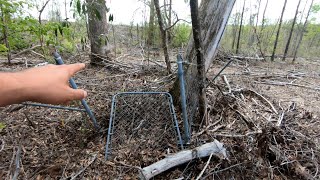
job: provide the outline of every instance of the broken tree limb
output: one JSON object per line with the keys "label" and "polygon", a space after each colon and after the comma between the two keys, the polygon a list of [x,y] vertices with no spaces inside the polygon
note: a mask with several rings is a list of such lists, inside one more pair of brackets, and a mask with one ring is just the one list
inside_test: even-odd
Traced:
{"label": "broken tree limb", "polygon": [[226,150],[223,146],[223,144],[216,140],[213,141],[215,142],[208,143],[193,149],[189,150],[182,151],[172,155],[170,155],[164,159],[161,160],[142,169],[140,173],[140,178],[143,179],[148,180],[157,175],[169,169],[174,167],[185,163],[194,159],[206,157],[210,155],[211,154],[215,156],[217,156],[221,158],[227,158]]}
{"label": "broken tree limb", "polygon": [[14,59],[23,54],[29,51],[31,51],[39,47],[41,47],[41,45],[36,45],[32,47],[27,49],[23,50],[20,52],[16,54],[14,54],[12,55],[12,59]]}

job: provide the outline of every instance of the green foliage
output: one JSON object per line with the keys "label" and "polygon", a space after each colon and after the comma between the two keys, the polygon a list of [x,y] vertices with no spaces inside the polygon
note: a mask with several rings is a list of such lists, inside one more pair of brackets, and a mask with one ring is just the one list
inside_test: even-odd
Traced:
{"label": "green foliage", "polygon": [[320,10],[320,4],[314,4],[312,7],[311,12],[314,13],[318,13]]}
{"label": "green foliage", "polygon": [[4,44],[0,44],[0,53],[3,52],[7,52],[8,50],[8,49]]}
{"label": "green foliage", "polygon": [[[304,57],[316,57],[320,56],[319,42],[320,38],[320,24],[309,23],[303,37],[298,55]],[[240,52],[244,54],[251,55],[259,54],[259,49],[254,30],[251,25],[244,25],[240,41]],[[274,42],[276,38],[276,31],[277,25],[273,24],[267,23],[264,27],[263,31],[261,33],[261,25],[257,27],[257,31],[259,35],[262,46],[262,49],[265,55],[271,55],[273,48]],[[276,54],[282,55],[288,38],[288,35],[292,25],[292,19],[287,21],[283,22],[279,37],[277,51],[276,49]],[[239,32],[234,33],[232,25],[228,25],[225,32],[224,36],[221,42],[221,47],[226,50],[233,52],[235,52],[235,49],[232,49],[232,43],[235,37],[237,38]],[[296,24],[295,28],[293,32],[292,40],[289,49],[288,56],[293,56],[294,51],[297,46],[298,39],[301,33],[301,29],[303,28],[303,24]],[[253,44],[250,43],[250,38],[255,39]]]}
{"label": "green foliage", "polygon": [[[26,5],[31,6],[25,0],[24,4],[23,1],[0,0],[1,14],[5,15],[5,21],[0,20],[0,27],[1,28],[8,27],[8,40],[12,51],[19,51],[23,49],[26,49],[34,45],[40,44],[40,38],[43,38],[44,52],[49,54],[50,53],[47,46],[60,46],[64,50],[70,52],[75,51],[75,45],[80,42],[80,37],[82,37],[86,30],[85,27],[85,22],[80,20],[80,21],[75,23],[71,23],[66,20],[62,21],[55,21],[53,18],[49,21],[42,21],[41,25],[38,20],[32,17],[28,16],[22,16],[21,12],[23,8],[21,6]],[[8,48],[4,44],[0,44],[0,52],[4,55],[8,52]],[[0,35],[1,35],[2,30],[0,29]]]}
{"label": "green foliage", "polygon": [[172,44],[173,47],[180,47],[187,44],[189,39],[190,34],[192,29],[190,25],[184,23],[182,24],[178,24],[174,29],[174,36]]}
{"label": "green foliage", "polygon": [[7,126],[3,123],[0,123],[0,132],[2,132],[2,130]]}

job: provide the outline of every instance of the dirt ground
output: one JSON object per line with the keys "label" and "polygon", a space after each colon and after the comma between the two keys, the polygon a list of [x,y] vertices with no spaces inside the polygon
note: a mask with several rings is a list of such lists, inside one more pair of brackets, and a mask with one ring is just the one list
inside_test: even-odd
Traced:
{"label": "dirt ground", "polygon": [[[198,159],[172,169],[155,177],[158,179],[195,179],[205,167],[201,179],[320,179],[318,168],[320,161],[319,109],[320,81],[320,59],[299,59],[294,65],[289,61],[263,62],[252,60],[235,60],[207,90],[208,106],[208,116],[206,125],[193,133],[193,137],[190,148],[216,139],[223,143],[228,151],[228,159],[213,157],[205,168],[208,158]],[[137,179],[138,175],[128,171],[136,166],[130,162],[125,162],[114,159],[106,161],[104,157],[107,131],[109,121],[112,95],[118,92],[133,91],[168,91],[174,80],[175,76],[167,76],[164,68],[152,62],[148,63],[142,59],[139,50],[123,52],[114,58],[115,62],[126,66],[115,65],[111,66],[89,66],[74,77],[76,84],[89,91],[88,103],[95,113],[98,122],[102,128],[98,133],[85,113],[19,105],[13,105],[6,107],[0,108],[0,179],[11,179],[16,176],[20,179]],[[10,65],[0,61],[0,70],[5,71],[13,71],[35,66],[43,61],[28,56],[23,59],[19,59]],[[207,76],[208,80],[212,79],[228,60],[219,58],[212,66]],[[82,62],[89,63],[88,57],[85,53],[80,56],[64,57],[66,63]],[[70,106],[80,106],[79,102],[75,102]],[[154,60],[161,60],[161,57],[153,57]],[[180,125],[182,120],[179,118]]]}

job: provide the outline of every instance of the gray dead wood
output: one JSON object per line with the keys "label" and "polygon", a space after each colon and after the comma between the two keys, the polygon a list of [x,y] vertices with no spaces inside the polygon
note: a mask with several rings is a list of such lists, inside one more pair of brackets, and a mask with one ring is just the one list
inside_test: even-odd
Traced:
{"label": "gray dead wood", "polygon": [[[23,54],[33,50],[37,48],[41,47],[41,45],[36,45],[32,47],[27,49],[23,50],[20,52],[16,54],[14,54],[12,55],[12,59],[14,59]],[[41,56],[43,56],[42,54]]]}
{"label": "gray dead wood", "polygon": [[188,162],[194,159],[206,157],[210,155],[211,154],[213,155],[224,159],[227,158],[227,152],[225,148],[224,149],[223,144],[216,140],[213,141],[215,142],[208,143],[193,149],[189,150],[185,150],[172,155],[170,155],[164,159],[161,160],[142,169],[140,173],[140,178],[143,179],[148,180],[157,175],[169,169],[174,167]]}

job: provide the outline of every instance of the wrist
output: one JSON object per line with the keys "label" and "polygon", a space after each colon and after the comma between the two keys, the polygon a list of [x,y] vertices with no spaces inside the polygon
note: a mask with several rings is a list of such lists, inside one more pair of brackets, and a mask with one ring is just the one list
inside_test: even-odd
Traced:
{"label": "wrist", "polygon": [[13,89],[13,93],[14,91],[16,95],[17,93],[17,98],[18,98],[20,102],[28,101],[32,101],[32,88],[33,90],[31,83],[29,83],[33,80],[28,78],[25,74],[23,70],[22,72],[12,73],[12,83],[14,87]]}
{"label": "wrist", "polygon": [[27,100],[25,93],[26,92],[23,92],[24,87],[23,89],[22,79],[16,74],[18,73],[0,73],[0,86],[1,86],[0,90],[0,94],[2,95],[0,98],[0,106],[3,106],[15,103],[19,103],[24,101]]}

